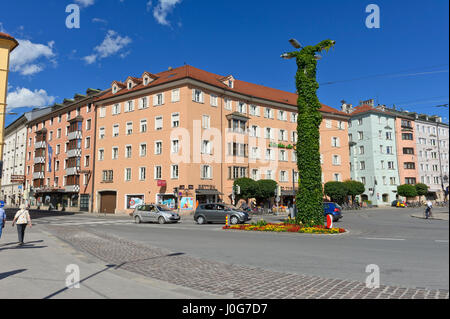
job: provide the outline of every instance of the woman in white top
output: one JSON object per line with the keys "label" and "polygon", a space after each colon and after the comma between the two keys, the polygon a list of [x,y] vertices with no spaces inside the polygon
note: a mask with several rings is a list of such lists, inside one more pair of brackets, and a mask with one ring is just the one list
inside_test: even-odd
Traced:
{"label": "woman in white top", "polygon": [[12,224],[13,228],[16,223],[17,225],[19,244],[20,246],[24,244],[24,237],[26,226],[29,225],[29,227],[32,227],[31,220],[29,213],[24,204],[20,205],[20,209],[16,214],[13,220]]}

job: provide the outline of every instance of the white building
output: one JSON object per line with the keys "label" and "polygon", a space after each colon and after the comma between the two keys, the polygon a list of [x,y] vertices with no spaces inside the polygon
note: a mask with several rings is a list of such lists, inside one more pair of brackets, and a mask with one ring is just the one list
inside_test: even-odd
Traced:
{"label": "white building", "polygon": [[52,110],[51,106],[43,109],[38,109],[25,113],[8,126],[5,129],[4,133],[3,164],[0,191],[0,199],[4,201],[6,206],[17,206],[24,202],[25,163],[26,157],[28,156],[26,144],[27,138],[27,123],[31,120],[48,113]]}

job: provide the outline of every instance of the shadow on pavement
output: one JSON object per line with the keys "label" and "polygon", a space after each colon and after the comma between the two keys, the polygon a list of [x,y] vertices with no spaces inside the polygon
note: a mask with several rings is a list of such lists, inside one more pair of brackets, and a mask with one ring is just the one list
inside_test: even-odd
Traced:
{"label": "shadow on pavement", "polygon": [[19,246],[19,245],[11,247],[2,247],[0,248],[0,252],[4,250],[10,250],[15,249],[19,250],[24,249],[28,249],[45,248],[49,246],[36,246],[27,244],[23,244],[25,245]]}
{"label": "shadow on pavement", "polygon": [[28,269],[20,269],[16,270],[8,272],[0,273],[0,280],[1,280],[10,276],[17,275],[15,274],[21,273],[27,270]]}

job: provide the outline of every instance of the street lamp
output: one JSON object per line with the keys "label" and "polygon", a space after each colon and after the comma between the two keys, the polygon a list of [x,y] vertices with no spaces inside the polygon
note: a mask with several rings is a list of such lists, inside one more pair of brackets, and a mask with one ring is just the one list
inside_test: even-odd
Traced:
{"label": "street lamp", "polygon": [[298,49],[302,48],[302,46],[297,40],[292,38],[292,39],[289,40],[289,41],[294,48]]}

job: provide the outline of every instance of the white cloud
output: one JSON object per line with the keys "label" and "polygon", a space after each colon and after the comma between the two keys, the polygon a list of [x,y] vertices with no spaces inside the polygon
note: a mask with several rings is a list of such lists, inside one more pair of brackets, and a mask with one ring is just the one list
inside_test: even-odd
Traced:
{"label": "white cloud", "polygon": [[93,17],[92,22],[97,23],[102,23],[107,24],[108,22],[107,20],[99,18],[94,18]]}
{"label": "white cloud", "polygon": [[43,59],[47,59],[53,63],[56,63],[53,58],[55,57],[55,53],[53,51],[54,41],[49,42],[46,46],[45,44],[33,43],[28,40],[18,39],[19,45],[11,54],[11,58],[10,62],[12,71],[21,73],[23,75],[31,75],[40,72],[45,68],[42,62]]}
{"label": "white cloud", "polygon": [[[171,23],[167,21],[167,15],[171,12],[172,12],[175,6],[176,5],[182,1],[183,0],[158,0],[159,2],[155,7],[153,11],[153,15],[157,22],[163,25],[169,26],[170,24]],[[147,3],[147,8],[149,4],[150,3]]]}
{"label": "white cloud", "polygon": [[76,3],[83,7],[87,7],[93,5],[95,1],[96,0],[75,0]]}
{"label": "white cloud", "polygon": [[41,89],[32,91],[26,88],[17,87],[14,91],[8,92],[7,99],[7,111],[10,111],[16,108],[27,107],[42,107],[47,106],[55,102],[55,96],[49,96],[45,90]]}
{"label": "white cloud", "polygon": [[92,64],[99,60],[113,55],[117,53],[133,41],[127,36],[123,37],[113,30],[109,30],[105,38],[102,43],[94,48],[94,53],[90,55],[83,58],[88,64]]}

